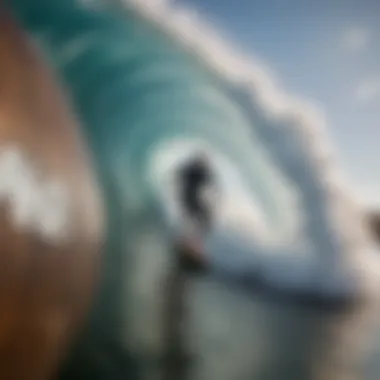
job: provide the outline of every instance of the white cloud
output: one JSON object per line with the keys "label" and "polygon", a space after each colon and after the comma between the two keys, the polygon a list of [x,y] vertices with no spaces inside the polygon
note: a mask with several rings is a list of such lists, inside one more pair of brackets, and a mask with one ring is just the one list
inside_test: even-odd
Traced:
{"label": "white cloud", "polygon": [[358,86],[356,90],[356,97],[360,102],[369,103],[367,102],[372,102],[378,100],[380,100],[380,77],[376,78],[375,78],[362,81]]}
{"label": "white cloud", "polygon": [[343,33],[341,42],[344,49],[352,52],[356,52],[361,51],[368,47],[371,39],[371,34],[368,28],[355,27],[347,28]]}

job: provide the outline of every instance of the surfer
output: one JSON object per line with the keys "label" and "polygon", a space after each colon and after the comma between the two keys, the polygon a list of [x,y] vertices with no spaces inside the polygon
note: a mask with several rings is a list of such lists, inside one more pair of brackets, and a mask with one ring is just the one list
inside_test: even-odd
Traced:
{"label": "surfer", "polygon": [[184,218],[185,226],[176,247],[177,257],[175,269],[171,272],[167,281],[166,302],[163,331],[166,346],[164,352],[161,375],[164,380],[180,380],[185,379],[194,359],[194,353],[189,352],[188,348],[183,345],[184,337],[183,322],[187,313],[185,301],[186,297],[188,275],[202,273],[208,266],[204,245],[205,237],[212,227],[214,214],[212,206],[208,200],[207,193],[214,185],[215,180],[208,157],[203,151],[185,163],[178,171],[175,179],[178,186],[178,199],[180,208]]}
{"label": "surfer", "polygon": [[207,196],[209,191],[215,186],[215,177],[211,167],[208,155],[204,152],[201,152],[190,160],[185,163],[178,173],[179,191],[179,198],[181,207],[186,218],[190,223],[189,233],[187,233],[182,245],[186,253],[182,258],[185,262],[185,266],[197,267],[198,269],[206,265],[206,258],[204,252],[203,242],[205,237],[212,227],[213,223],[214,214],[212,206]]}

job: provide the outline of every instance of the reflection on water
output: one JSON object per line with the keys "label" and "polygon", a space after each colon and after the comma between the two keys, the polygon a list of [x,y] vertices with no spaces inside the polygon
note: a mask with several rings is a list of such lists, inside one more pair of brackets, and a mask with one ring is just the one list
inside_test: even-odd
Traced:
{"label": "reflection on water", "polygon": [[[187,304],[183,314],[185,319],[183,326],[188,350],[192,359],[189,367],[189,377],[176,380],[375,380],[380,379],[380,316],[376,302],[359,305],[350,309],[332,310],[317,304],[307,306],[267,294],[257,289],[253,292],[215,275],[204,274],[195,276],[187,276],[184,298]],[[135,290],[135,297],[128,299],[129,323],[132,327],[128,334],[128,340],[136,342],[130,349],[150,357],[143,361],[143,380],[161,379],[157,365],[161,349],[162,301],[165,291],[161,285],[173,269],[169,263],[162,233],[149,233],[140,229],[141,236],[136,231],[127,240],[134,248],[134,259],[130,269],[128,288]]]}
{"label": "reflection on water", "polygon": [[380,319],[374,305],[366,305],[343,311],[324,310],[271,300],[261,295],[250,297],[241,292],[211,278],[191,279],[189,285],[190,304],[187,329],[189,346],[192,353],[196,353],[190,376],[190,380],[208,380],[212,379],[225,380],[357,380],[361,379],[376,380],[380,378],[380,368],[376,359],[375,338],[376,321]]}

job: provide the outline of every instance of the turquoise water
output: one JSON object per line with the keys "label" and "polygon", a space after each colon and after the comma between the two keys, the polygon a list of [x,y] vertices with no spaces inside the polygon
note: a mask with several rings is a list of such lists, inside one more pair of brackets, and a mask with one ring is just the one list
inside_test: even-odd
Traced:
{"label": "turquoise water", "polygon": [[[162,340],[160,334],[163,291],[162,284],[169,271],[174,252],[162,212],[162,203],[148,177],[150,157],[155,147],[169,139],[184,141],[204,141],[234,164],[248,184],[248,192],[263,208],[274,229],[280,229],[288,223],[291,208],[288,192],[299,196],[303,212],[310,217],[301,235],[306,235],[317,253],[327,254],[340,249],[328,228],[320,192],[310,184],[316,174],[305,163],[306,155],[295,135],[285,127],[273,134],[275,126],[248,101],[249,95],[209,70],[198,60],[132,11],[127,11],[122,15],[80,10],[72,0],[66,2],[14,0],[11,6],[25,27],[42,47],[58,73],[78,114],[93,152],[95,165],[106,196],[109,218],[107,249],[105,253],[102,290],[84,336],[65,375],[69,379],[124,379],[135,366],[147,379],[157,372]],[[367,308],[359,308],[350,312],[333,312],[314,307],[309,308],[274,299],[251,288],[247,291],[228,282],[211,276],[189,280],[187,333],[186,341],[195,357],[189,376],[195,380],[296,380],[300,379],[331,380],[345,380],[359,371],[361,340],[367,328]],[[264,263],[240,261],[240,267],[245,267],[254,274],[274,273],[280,284],[299,283],[295,271],[295,259],[268,272],[269,263],[263,259]],[[235,242],[223,269],[226,273],[239,259],[239,245]],[[292,164],[285,163],[289,141],[300,148]],[[380,374],[371,362],[368,380],[376,380]],[[314,271],[308,283],[312,285],[319,280],[320,272]],[[251,247],[253,252],[259,258],[263,248],[259,244]],[[300,196],[297,186],[307,189]],[[292,249],[285,246],[281,248],[286,253]],[[283,183],[291,183],[288,189]]]}

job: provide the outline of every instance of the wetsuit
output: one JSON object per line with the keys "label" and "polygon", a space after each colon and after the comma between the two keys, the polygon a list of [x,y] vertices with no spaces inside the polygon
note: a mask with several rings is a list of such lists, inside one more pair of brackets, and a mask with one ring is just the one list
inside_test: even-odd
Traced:
{"label": "wetsuit", "polygon": [[210,227],[211,219],[211,211],[202,196],[202,190],[208,186],[213,184],[214,179],[208,164],[207,161],[202,158],[196,158],[183,167],[180,173],[180,195],[182,206],[187,214],[192,218],[199,222],[202,230],[206,230]]}

